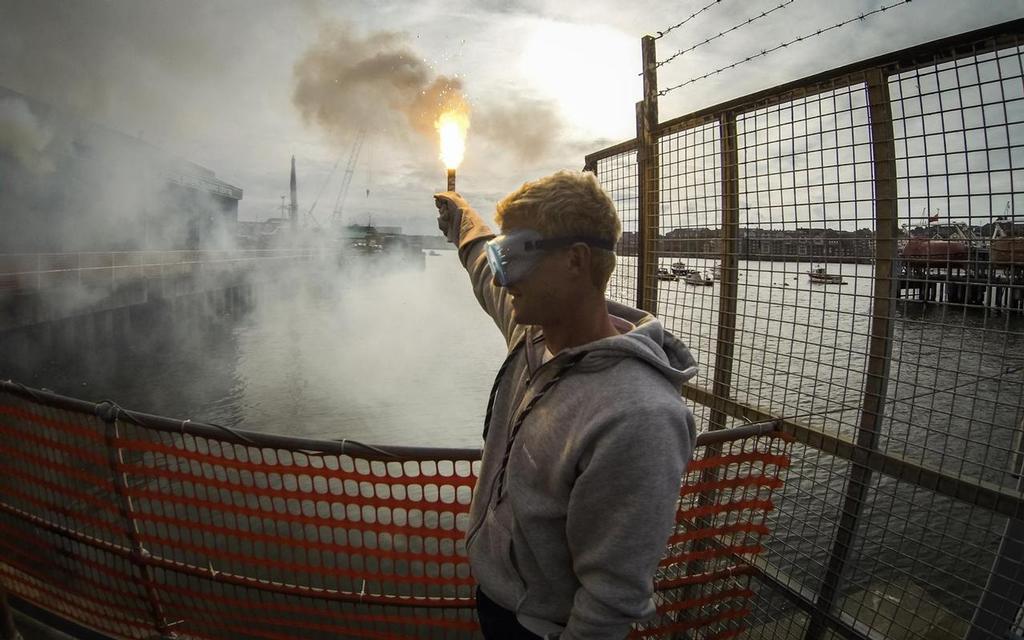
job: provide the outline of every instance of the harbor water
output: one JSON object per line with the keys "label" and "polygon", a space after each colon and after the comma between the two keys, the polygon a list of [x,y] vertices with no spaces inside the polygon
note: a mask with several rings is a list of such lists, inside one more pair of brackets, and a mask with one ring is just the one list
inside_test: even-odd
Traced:
{"label": "harbor water", "polygon": [[[488,392],[506,351],[500,333],[478,306],[454,250],[426,257],[424,268],[355,267],[340,271],[284,272],[276,283],[260,286],[252,310],[237,315],[179,319],[170,313],[149,314],[107,344],[85,344],[73,338],[26,345],[26,332],[0,336],[0,377],[91,401],[109,400],[135,410],[256,431],[374,443],[452,447],[477,446]],[[1024,389],[1024,316],[1013,312],[992,313],[960,306],[899,301],[895,306],[890,424],[883,432],[882,448],[937,467],[952,449],[966,461],[958,473],[997,482],[1006,479],[1007,460],[993,459],[993,450],[1010,452],[1016,427],[1016,401]],[[734,391],[736,399],[853,438],[860,406],[871,310],[873,267],[867,264],[832,264],[828,270],[843,275],[846,285],[809,284],[806,263],[740,261]],[[695,383],[710,388],[716,351],[720,286],[694,286],[680,281],[659,283],[659,315],[668,328],[687,342],[701,366]],[[609,285],[608,296],[629,303],[635,283],[635,259],[626,255]],[[713,260],[688,260],[689,266],[711,272]],[[914,400],[926,393],[928,406]],[[917,442],[915,427],[928,442]],[[957,406],[969,397],[971,407]]]}
{"label": "harbor water", "polygon": [[454,250],[427,257],[424,269],[392,267],[386,264],[356,266],[343,271],[302,269],[282,273],[278,281],[258,286],[253,309],[236,317],[211,315],[181,319],[162,313],[134,319],[126,332],[110,343],[83,345],[73,340],[54,340],[26,349],[13,343],[27,339],[22,333],[0,339],[0,377],[91,401],[112,400],[123,407],[149,413],[255,431],[325,439],[348,439],[367,443],[451,447],[478,447],[487,395],[504,353],[504,342],[494,324],[479,309]]}

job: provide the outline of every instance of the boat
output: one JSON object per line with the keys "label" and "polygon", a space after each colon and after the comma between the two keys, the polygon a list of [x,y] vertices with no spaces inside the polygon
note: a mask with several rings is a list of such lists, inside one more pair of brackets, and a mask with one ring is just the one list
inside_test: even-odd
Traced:
{"label": "boat", "polygon": [[953,263],[967,262],[969,255],[968,245],[960,241],[935,238],[910,238],[903,247],[901,253],[904,262],[920,264],[927,266],[943,266]]}
{"label": "boat", "polygon": [[846,284],[841,275],[828,273],[824,267],[819,267],[807,272],[809,278],[811,283],[826,284]]}
{"label": "boat", "polygon": [[714,281],[712,277],[706,273],[701,273],[696,271],[692,271],[683,278],[685,283],[693,285],[704,286],[709,286],[713,285]]}
{"label": "boat", "polygon": [[675,262],[670,265],[671,273],[677,276],[685,276],[694,271],[694,270],[688,268],[686,264],[682,262]]}
{"label": "boat", "polygon": [[656,277],[657,280],[674,281],[678,279],[677,275],[671,272],[667,269],[660,266],[657,270],[655,278]]}
{"label": "boat", "polygon": [[993,264],[1000,265],[1024,265],[1024,237],[1003,237],[992,240],[990,246],[990,259]]}

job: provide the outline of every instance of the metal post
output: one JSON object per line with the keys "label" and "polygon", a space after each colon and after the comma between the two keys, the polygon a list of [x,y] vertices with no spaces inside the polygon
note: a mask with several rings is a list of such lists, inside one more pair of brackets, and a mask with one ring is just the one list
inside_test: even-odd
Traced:
{"label": "metal post", "polygon": [[[1011,638],[1011,629],[1024,607],[1024,518],[1009,518],[1004,529],[1004,533],[984,591],[972,618],[965,640],[986,640]],[[1017,491],[1024,493],[1024,419],[1022,419],[1017,437],[1017,446],[1013,457],[1013,470],[1018,478]]]}
{"label": "metal post", "polygon": [[893,304],[897,291],[897,257],[896,164],[894,138],[887,77],[879,68],[866,72],[873,155],[876,235],[876,249],[868,361],[858,429],[844,501],[826,572],[804,640],[819,640],[825,632],[827,614],[831,613],[852,548],[858,524],[867,499],[872,472],[866,463],[869,454],[876,450],[888,386],[892,349],[893,323]]}
{"label": "metal post", "polygon": [[[713,388],[714,399],[730,398],[735,344],[736,312],[738,291],[738,267],[737,242],[739,222],[739,187],[736,115],[730,112],[723,115],[720,120],[721,200],[722,229],[721,234],[721,281]],[[720,403],[712,403],[709,430],[725,429],[727,416]]]}
{"label": "metal post", "polygon": [[657,239],[659,230],[660,190],[660,164],[656,131],[658,124],[657,84],[655,42],[653,36],[645,36],[642,40],[644,99],[636,104],[638,200],[639,215],[637,269],[637,306],[653,314],[657,312],[658,282],[655,277],[657,266]]}
{"label": "metal post", "polygon": [[[720,122],[721,158],[722,258],[722,285],[720,295],[717,342],[713,387],[708,432],[720,431],[726,427],[727,415],[724,404],[718,400],[729,398],[731,391],[738,283],[738,259],[735,248],[739,221],[738,212],[739,192],[737,143],[735,114],[731,112],[722,115]],[[698,509],[717,502],[718,488],[700,492],[697,501]],[[713,485],[719,480],[719,469],[713,466],[702,471],[698,483]],[[711,442],[706,445],[705,458],[717,457],[722,452],[721,442]],[[698,554],[715,546],[715,542],[706,539],[693,542],[693,551]],[[690,561],[687,571],[691,574],[700,574],[706,570],[705,560]],[[699,585],[683,589],[683,600],[699,597]],[[696,520],[695,528],[699,529],[713,526],[713,515]],[[690,620],[693,614],[681,610],[678,621]]]}

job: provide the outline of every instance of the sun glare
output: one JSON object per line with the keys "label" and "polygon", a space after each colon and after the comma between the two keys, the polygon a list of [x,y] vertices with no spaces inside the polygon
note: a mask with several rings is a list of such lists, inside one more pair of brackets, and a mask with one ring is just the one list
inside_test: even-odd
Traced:
{"label": "sun glare", "polygon": [[557,102],[567,126],[584,135],[616,137],[628,136],[635,125],[634,103],[642,98],[642,83],[637,75],[640,69],[640,38],[631,38],[620,32],[605,26],[588,27],[551,21],[540,23],[526,39],[520,61],[520,73],[547,97]]}

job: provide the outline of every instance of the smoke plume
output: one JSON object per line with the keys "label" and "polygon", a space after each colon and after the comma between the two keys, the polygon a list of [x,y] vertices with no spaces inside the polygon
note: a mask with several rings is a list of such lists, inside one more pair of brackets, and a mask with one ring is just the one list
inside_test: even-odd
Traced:
{"label": "smoke plume", "polygon": [[[410,131],[433,141],[436,137],[435,123],[440,113],[453,108],[468,110],[470,105],[461,79],[438,74],[409,46],[403,34],[381,31],[361,38],[349,25],[335,22],[323,27],[316,43],[299,59],[294,68],[295,84],[293,102],[307,123],[313,123],[328,131],[339,143],[348,139],[353,131],[363,128],[387,132],[399,138]],[[508,95],[500,106],[472,103],[472,129],[506,152],[521,160],[533,160],[546,153],[559,135],[560,124],[554,107],[549,103]]]}
{"label": "smoke plume", "polygon": [[408,126],[421,135],[433,136],[434,122],[447,103],[463,100],[461,84],[458,79],[434,75],[423,61],[404,45],[401,35],[393,33],[376,33],[364,39],[357,37],[347,25],[335,23],[323,28],[317,43],[302,56],[295,66],[295,80],[294,103],[307,122],[313,122],[340,137],[356,129],[367,127],[401,132]]}
{"label": "smoke plume", "polygon": [[53,158],[46,151],[53,138],[53,131],[37,120],[24,101],[13,98],[2,98],[0,102],[0,154],[7,154],[12,157],[25,168],[35,174],[52,173],[55,169]]}
{"label": "smoke plume", "polygon": [[516,159],[523,161],[532,161],[542,157],[552,148],[560,129],[561,123],[554,104],[538,100],[521,99],[497,106],[490,106],[481,114],[475,126],[478,133],[490,139],[499,146],[511,152]]}

